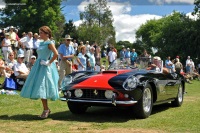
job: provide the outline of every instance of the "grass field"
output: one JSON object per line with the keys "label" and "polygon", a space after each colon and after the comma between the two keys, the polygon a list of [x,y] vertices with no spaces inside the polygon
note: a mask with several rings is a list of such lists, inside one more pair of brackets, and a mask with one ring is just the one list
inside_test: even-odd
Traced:
{"label": "grass field", "polygon": [[4,132],[7,133],[19,132],[23,133],[32,132],[47,132],[84,133],[102,133],[106,132],[111,133],[131,133],[135,132],[144,133],[166,133],[170,132],[181,133],[195,133],[200,132],[200,81],[193,81],[193,84],[186,84],[186,93],[184,98],[184,102],[182,106],[178,108],[173,107],[169,104],[154,106],[152,114],[148,119],[135,119],[130,112],[125,109],[108,108],[102,107],[97,107],[89,108],[85,114],[81,115],[73,115],[69,110],[66,102],[60,101],[49,101],[49,105],[52,112],[48,119],[42,120],[36,116],[42,112],[42,106],[40,100],[33,100],[22,98],[18,95],[0,95],[0,133]]}

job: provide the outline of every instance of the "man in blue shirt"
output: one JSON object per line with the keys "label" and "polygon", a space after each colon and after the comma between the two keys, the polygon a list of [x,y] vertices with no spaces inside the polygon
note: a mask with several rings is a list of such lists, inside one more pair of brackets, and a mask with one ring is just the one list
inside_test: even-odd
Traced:
{"label": "man in blue shirt", "polygon": [[131,65],[135,65],[135,64],[137,57],[137,52],[136,54],[135,49],[132,49],[131,56],[130,54],[131,61]]}
{"label": "man in blue shirt", "polygon": [[64,77],[64,76],[69,74],[72,73],[72,60],[74,56],[74,48],[71,44],[72,37],[71,39],[70,35],[66,35],[64,39],[65,39],[65,43],[60,45],[59,49],[60,59],[61,57],[60,66],[59,76],[60,74],[59,83],[59,87],[61,84],[62,80]]}
{"label": "man in blue shirt", "polygon": [[173,64],[170,59],[172,58],[170,57],[169,55],[165,61],[165,66],[168,70],[171,74],[173,68]]}

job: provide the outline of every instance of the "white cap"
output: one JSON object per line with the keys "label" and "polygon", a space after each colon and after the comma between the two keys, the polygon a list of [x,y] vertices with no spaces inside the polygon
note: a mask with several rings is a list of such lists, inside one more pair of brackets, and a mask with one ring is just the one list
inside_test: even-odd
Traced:
{"label": "white cap", "polygon": [[24,54],[18,54],[18,56],[16,57],[20,58],[24,57]]}
{"label": "white cap", "polygon": [[32,55],[31,58],[35,58],[36,60],[36,56]]}

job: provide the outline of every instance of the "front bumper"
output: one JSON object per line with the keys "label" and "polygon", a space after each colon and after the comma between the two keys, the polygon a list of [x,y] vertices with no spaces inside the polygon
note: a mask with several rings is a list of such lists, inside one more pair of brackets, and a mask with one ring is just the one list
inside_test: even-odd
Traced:
{"label": "front bumper", "polygon": [[117,100],[113,101],[112,100],[108,101],[102,100],[90,100],[76,99],[67,99],[67,101],[74,102],[89,103],[105,104],[109,104],[120,105],[131,105],[136,103],[138,102],[133,100],[125,101],[121,101]]}

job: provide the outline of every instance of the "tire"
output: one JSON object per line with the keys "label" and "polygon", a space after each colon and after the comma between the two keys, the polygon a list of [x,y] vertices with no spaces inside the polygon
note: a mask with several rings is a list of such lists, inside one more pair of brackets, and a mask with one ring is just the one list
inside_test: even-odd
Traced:
{"label": "tire", "polygon": [[184,93],[182,84],[181,83],[178,89],[178,93],[177,96],[174,101],[171,102],[172,105],[176,107],[180,107],[182,105],[183,101]]}
{"label": "tire", "polygon": [[139,100],[137,104],[133,106],[133,111],[135,115],[136,118],[144,119],[150,116],[151,112],[152,112],[153,102],[153,98],[152,89],[150,85],[148,84],[147,84],[144,89],[142,93],[142,97]]}
{"label": "tire", "polygon": [[68,102],[68,107],[70,111],[74,114],[81,114],[85,113],[88,107],[83,104],[79,103],[72,102],[68,101],[67,104]]}

